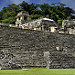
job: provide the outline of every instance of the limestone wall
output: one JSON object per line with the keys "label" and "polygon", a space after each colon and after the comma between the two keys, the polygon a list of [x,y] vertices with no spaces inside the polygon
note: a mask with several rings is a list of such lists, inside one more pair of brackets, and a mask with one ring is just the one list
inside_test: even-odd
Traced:
{"label": "limestone wall", "polygon": [[38,19],[31,21],[21,25],[18,25],[24,29],[25,28],[31,29],[35,28],[39,26],[41,27],[41,25],[42,19]]}
{"label": "limestone wall", "polygon": [[75,68],[75,35],[69,35],[54,33],[38,31],[28,30],[25,29],[25,30],[19,28],[15,28],[6,26],[0,25],[0,65],[1,69],[19,69],[27,67],[39,67],[56,68]]}
{"label": "limestone wall", "polygon": [[62,25],[63,28],[68,27],[70,27],[75,26],[75,19],[70,19],[72,20],[63,20]]}

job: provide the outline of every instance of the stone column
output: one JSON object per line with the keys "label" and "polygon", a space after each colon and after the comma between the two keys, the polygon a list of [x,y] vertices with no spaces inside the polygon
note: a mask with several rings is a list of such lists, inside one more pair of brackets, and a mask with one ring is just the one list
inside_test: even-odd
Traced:
{"label": "stone column", "polygon": [[42,31],[44,31],[44,25],[42,25]]}
{"label": "stone column", "polygon": [[29,21],[29,17],[27,17],[27,21]]}
{"label": "stone column", "polygon": [[45,67],[49,69],[50,65],[50,59],[49,55],[50,55],[49,51],[45,51],[47,52],[44,52],[44,56],[46,63],[47,66]]}

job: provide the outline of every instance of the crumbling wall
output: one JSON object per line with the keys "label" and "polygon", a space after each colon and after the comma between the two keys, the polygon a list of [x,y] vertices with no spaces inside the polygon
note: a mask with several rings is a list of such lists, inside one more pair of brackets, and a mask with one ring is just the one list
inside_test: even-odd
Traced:
{"label": "crumbling wall", "polygon": [[26,29],[24,30],[20,28],[16,28],[0,25],[0,65],[1,69],[19,69],[27,67],[39,67],[56,68],[75,68],[75,64],[74,66],[75,60],[75,35],[70,35],[54,33],[38,31],[30,30],[26,30]]}

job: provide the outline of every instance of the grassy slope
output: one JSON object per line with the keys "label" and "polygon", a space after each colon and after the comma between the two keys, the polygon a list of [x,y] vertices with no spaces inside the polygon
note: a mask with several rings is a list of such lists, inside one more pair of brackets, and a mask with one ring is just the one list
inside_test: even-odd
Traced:
{"label": "grassy slope", "polygon": [[36,68],[38,69],[29,69],[25,71],[26,70],[0,70],[0,75],[75,75],[75,69],[42,69],[38,68],[40,69]]}

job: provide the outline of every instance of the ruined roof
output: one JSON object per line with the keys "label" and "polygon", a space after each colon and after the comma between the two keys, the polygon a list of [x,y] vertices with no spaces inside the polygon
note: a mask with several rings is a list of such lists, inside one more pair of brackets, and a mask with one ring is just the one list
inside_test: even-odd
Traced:
{"label": "ruined roof", "polygon": [[44,18],[41,20],[53,21],[52,19]]}
{"label": "ruined roof", "polygon": [[30,28],[34,28],[41,27],[41,25],[43,25],[49,27],[53,27],[58,28],[58,27],[54,20],[46,18],[40,18],[42,19],[38,19],[24,24],[22,26]]}
{"label": "ruined roof", "polygon": [[18,13],[16,17],[19,17],[23,15],[24,16],[29,16],[29,13],[25,11],[20,11],[22,12]]}
{"label": "ruined roof", "polygon": [[54,20],[47,18],[42,18],[43,24],[48,26],[49,27],[53,27],[51,26],[58,28],[58,27]]}

